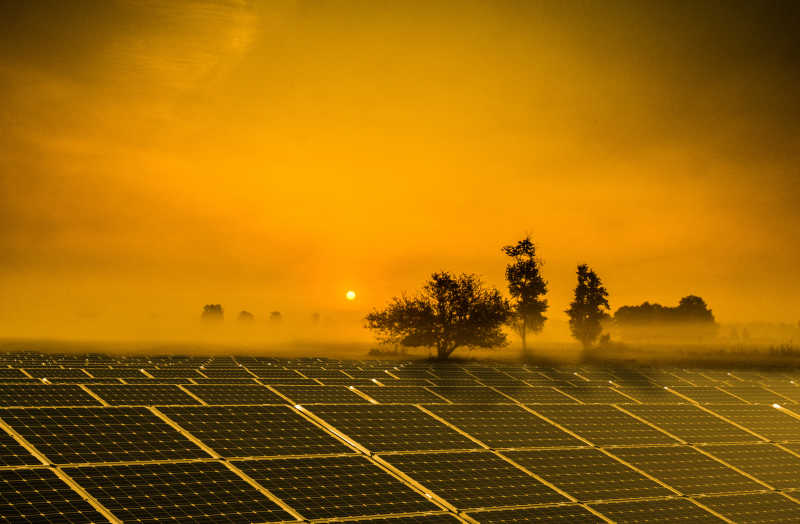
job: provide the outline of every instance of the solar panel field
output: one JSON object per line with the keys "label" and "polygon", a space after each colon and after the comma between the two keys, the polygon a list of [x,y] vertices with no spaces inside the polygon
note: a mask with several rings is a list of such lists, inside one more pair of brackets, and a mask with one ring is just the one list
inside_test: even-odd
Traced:
{"label": "solar panel field", "polygon": [[319,358],[215,357],[68,355],[9,353],[0,357],[0,522],[343,522],[377,523],[666,522],[800,522],[800,371],[779,371],[573,367],[565,368],[485,362],[344,361]]}

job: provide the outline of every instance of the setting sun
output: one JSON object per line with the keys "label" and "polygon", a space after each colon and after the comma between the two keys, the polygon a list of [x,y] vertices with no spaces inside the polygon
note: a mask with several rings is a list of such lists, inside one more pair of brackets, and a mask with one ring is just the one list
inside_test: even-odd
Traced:
{"label": "setting sun", "polygon": [[352,301],[353,300],[356,298],[356,294],[353,290],[349,290],[345,295],[347,299],[348,300]]}

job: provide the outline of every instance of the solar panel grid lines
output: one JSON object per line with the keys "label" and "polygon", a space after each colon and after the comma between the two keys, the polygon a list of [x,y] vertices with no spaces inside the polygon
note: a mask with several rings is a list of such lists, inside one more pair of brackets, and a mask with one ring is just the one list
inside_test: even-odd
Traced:
{"label": "solar panel grid lines", "polygon": [[458,427],[423,406],[419,405],[416,407],[431,417],[453,430],[465,437],[476,443],[480,447],[486,449],[490,449],[490,446]]}
{"label": "solar panel grid lines", "polygon": [[319,426],[332,435],[356,451],[367,456],[371,456],[374,454],[369,449],[347,435],[322,418],[300,405],[296,405],[292,407],[295,409],[310,421]]}
{"label": "solar panel grid lines", "polygon": [[37,468],[33,469],[0,470],[0,519],[4,522],[60,522],[77,523],[100,522],[104,521],[119,522],[119,520],[106,517],[85,498],[66,482],[52,468]]}
{"label": "solar panel grid lines", "polygon": [[458,516],[452,513],[439,512],[441,513],[426,512],[424,513],[410,513],[402,514],[382,515],[371,517],[345,517],[332,519],[316,520],[314,522],[322,523],[349,522],[357,524],[451,524],[465,522],[471,523],[473,520],[465,520],[462,516]]}
{"label": "solar panel grid lines", "polygon": [[800,521],[800,506],[795,499],[785,493],[775,492],[768,493],[751,493],[716,495],[697,497],[697,501],[705,507],[732,522],[763,523],[772,523],[795,522]]}
{"label": "solar panel grid lines", "polygon": [[401,514],[440,512],[447,507],[439,502],[436,497],[403,478],[382,463],[364,455],[340,455],[320,457],[287,457],[230,461],[238,468],[259,484],[292,507],[305,519],[315,521],[321,520],[387,516]]}
{"label": "solar panel grid lines", "polygon": [[239,385],[205,385],[185,385],[184,389],[192,393],[204,401],[207,405],[258,405],[283,404],[287,402],[284,397],[276,394],[272,388],[255,384]]}
{"label": "solar panel grid lines", "polygon": [[511,454],[507,455],[502,454],[495,450],[491,452],[500,458],[526,474],[534,478],[554,491],[558,493],[571,502],[578,502],[579,499],[546,479],[513,459]]}
{"label": "solar panel grid lines", "polygon": [[605,450],[610,454],[662,481],[666,485],[671,487],[682,495],[694,496],[703,494],[760,491],[766,489],[763,484],[754,480],[691,446],[683,445],[672,446],[622,447]]}
{"label": "solar panel grid lines", "polygon": [[764,439],[736,425],[729,423],[698,405],[641,405],[639,406],[627,406],[627,410],[619,406],[618,408],[664,432],[684,443],[714,443],[763,441]]}
{"label": "solar panel grid lines", "polygon": [[0,406],[5,407],[77,406],[98,406],[102,405],[99,401],[75,384],[65,385],[21,384],[0,384]]}
{"label": "solar panel grid lines", "polygon": [[190,433],[155,407],[149,406],[147,409],[157,417],[204,451],[211,457],[219,459],[220,455],[210,447]]}
{"label": "solar panel grid lines", "polygon": [[711,453],[705,449],[696,445],[692,445],[691,448],[707,457],[708,457],[718,462],[726,467],[751,480],[770,490],[775,490],[776,488],[769,483],[736,466],[730,462],[725,460],[722,458]]}
{"label": "solar panel grid lines", "polygon": [[85,501],[89,504],[100,514],[107,519],[110,523],[117,524],[123,524],[121,520],[112,513],[102,504],[63,470],[57,467],[51,469],[54,475],[62,481]]}
{"label": "solar panel grid lines", "polygon": [[110,404],[104,399],[99,396],[93,391],[86,386],[85,384],[81,384],[78,386],[90,396],[96,400],[103,406],[109,406]]}
{"label": "solar panel grid lines", "polygon": [[556,406],[549,405],[524,407],[562,429],[577,437],[591,446],[606,447],[674,444],[681,441],[661,430],[625,411],[621,406],[576,404]]}
{"label": "solar panel grid lines", "polygon": [[513,451],[504,451],[500,453],[532,474],[577,501],[588,503],[594,501],[635,499],[661,497],[674,495],[675,491],[597,448],[560,449]]}
{"label": "solar panel grid lines", "polygon": [[13,466],[20,465],[47,465],[51,464],[49,460],[11,426],[2,419],[2,410],[0,410],[0,431],[4,431],[6,436],[11,439],[4,443],[2,448],[4,452],[2,457],[3,465]]}
{"label": "solar panel grid lines", "polygon": [[710,406],[703,408],[718,417],[766,441],[781,442],[800,441],[800,417],[794,412],[784,407],[775,405],[771,406],[755,405],[737,406],[735,410],[728,409],[732,406]]}
{"label": "solar panel grid lines", "polygon": [[371,386],[357,386],[356,391],[361,394],[366,395],[367,398],[376,401],[373,403],[388,404],[420,404],[443,403],[450,403],[424,387],[418,386],[398,386],[392,387],[373,385]]}
{"label": "solar panel grid lines", "polygon": [[108,465],[90,465],[67,467],[63,470],[76,482],[120,520],[126,522],[156,522],[160,521],[183,522],[274,522],[297,521],[295,517],[273,500],[233,471],[222,461],[207,460],[188,462],[112,464]]}
{"label": "solar panel grid lines", "polygon": [[47,462],[62,465],[92,463],[197,459],[208,458],[208,454],[154,414],[144,407],[66,407],[62,408],[6,408],[0,415],[6,424],[12,428],[17,434],[46,458]]}
{"label": "solar panel grid lines", "polygon": [[265,496],[297,520],[303,520],[303,517],[294,509],[243,471],[233,463],[229,461],[222,461],[223,464],[233,473]]}
{"label": "solar panel grid lines", "polygon": [[576,403],[581,405],[585,404],[582,400],[564,391],[567,389],[563,386],[554,386],[556,385],[552,386],[554,390],[572,400]]}
{"label": "solar panel grid lines", "polygon": [[476,442],[462,435],[423,411],[418,406],[393,404],[353,404],[351,405],[320,405],[302,408],[327,428],[337,432],[358,445],[362,449],[370,452],[425,451],[461,449],[476,449]]}
{"label": "solar panel grid lines", "polygon": [[460,511],[469,511],[496,507],[500,508],[536,504],[543,504],[568,501],[569,499],[492,452],[482,450],[423,453],[383,454],[381,458],[416,481],[428,491],[437,495]]}
{"label": "solar panel grid lines", "polygon": [[620,524],[633,524],[641,522],[674,522],[711,523],[727,522],[733,524],[737,524],[697,502],[695,498],[665,498],[667,499],[620,501],[613,501],[602,503],[593,503],[589,505],[612,522]]}
{"label": "solar panel grid lines", "polygon": [[584,446],[587,442],[578,439],[519,404],[455,404],[451,405],[431,405],[421,408],[449,424],[492,449],[567,447]]}
{"label": "solar panel grid lines", "polygon": [[549,386],[526,386],[512,386],[496,387],[495,389],[516,403],[525,404],[556,404],[577,403],[574,399],[566,396],[554,388]]}
{"label": "solar panel grid lines", "polygon": [[544,506],[540,505],[520,508],[506,509],[492,509],[476,512],[471,512],[464,515],[472,522],[479,524],[513,524],[525,522],[582,523],[613,522],[596,510],[586,505],[575,503]]}

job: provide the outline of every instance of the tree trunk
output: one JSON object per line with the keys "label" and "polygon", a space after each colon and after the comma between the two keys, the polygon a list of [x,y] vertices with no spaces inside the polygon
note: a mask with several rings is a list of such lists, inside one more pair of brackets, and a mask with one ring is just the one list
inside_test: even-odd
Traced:
{"label": "tree trunk", "polygon": [[525,315],[523,315],[522,318],[521,341],[522,341],[522,356],[525,360],[528,356],[526,341],[527,327],[527,319]]}

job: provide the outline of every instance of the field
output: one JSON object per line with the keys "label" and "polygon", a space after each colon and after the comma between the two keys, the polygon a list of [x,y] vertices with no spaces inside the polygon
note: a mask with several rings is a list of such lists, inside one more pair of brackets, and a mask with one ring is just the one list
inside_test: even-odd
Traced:
{"label": "field", "polygon": [[800,386],[800,371],[730,370],[627,366],[555,366],[473,361],[449,362],[305,358],[76,354],[0,353],[0,518],[6,521],[121,522],[419,522],[784,522],[800,520]]}

